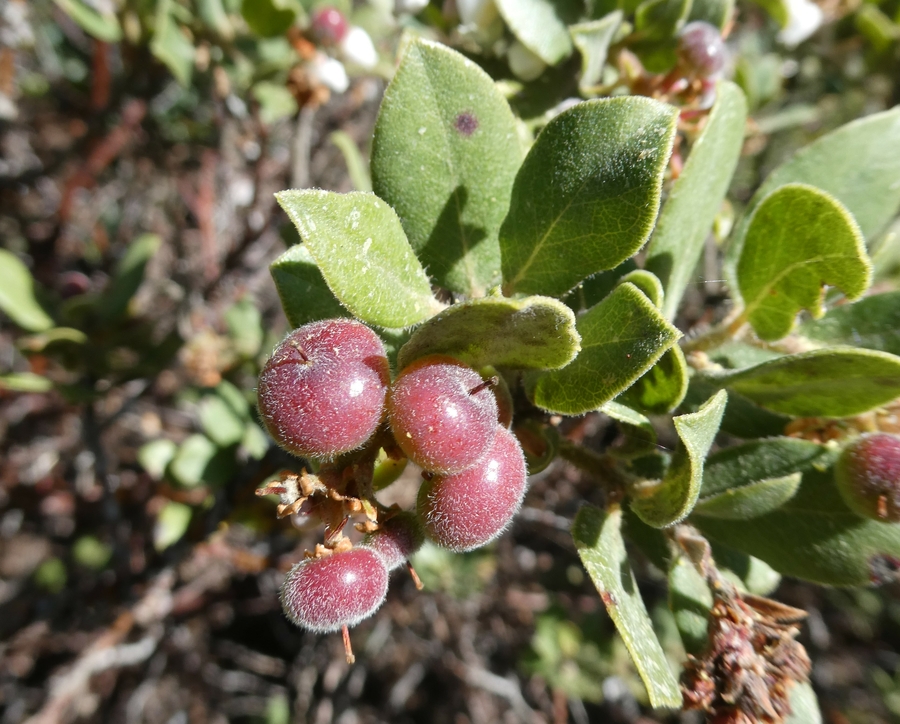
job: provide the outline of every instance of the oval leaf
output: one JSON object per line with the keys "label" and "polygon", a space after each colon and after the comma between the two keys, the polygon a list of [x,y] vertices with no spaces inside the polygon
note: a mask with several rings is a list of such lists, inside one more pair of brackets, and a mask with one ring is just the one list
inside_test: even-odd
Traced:
{"label": "oval leaf", "polygon": [[429,280],[409,245],[397,216],[386,203],[373,194],[361,192],[342,194],[317,190],[288,190],[276,194],[276,198],[295,226],[332,292],[355,317],[372,324],[396,328],[410,326],[423,321],[443,308],[433,297]]}
{"label": "oval leaf", "polygon": [[687,393],[689,380],[687,364],[683,353],[678,345],[673,345],[662,356],[656,364],[652,367],[631,387],[622,394],[619,401],[649,414],[662,414],[672,411],[680,405]]}
{"label": "oval leaf", "polygon": [[322,274],[306,246],[302,244],[296,244],[288,249],[270,265],[270,270],[286,316],[291,326],[295,328],[312,321],[348,316],[347,312],[328,287]]}
{"label": "oval leaf", "polygon": [[582,94],[587,94],[600,83],[604,66],[606,62],[609,47],[623,19],[623,14],[621,10],[617,10],[600,19],[570,26],[569,31],[573,42],[581,54],[582,58],[581,74],[579,80],[579,89]]}
{"label": "oval leaf", "polygon": [[657,528],[667,527],[681,520],[691,512],[698,498],[702,481],[704,461],[718,431],[727,402],[727,395],[721,390],[696,412],[674,417],[673,421],[683,446],[675,456],[663,480],[637,492],[632,500],[631,506],[635,513],[647,524]]}
{"label": "oval leaf", "polygon": [[440,285],[470,296],[481,296],[500,280],[499,228],[507,212],[513,182],[523,156],[514,117],[507,102],[490,77],[473,62],[445,46],[419,39],[408,42],[397,72],[385,92],[375,129],[371,162],[374,191],[397,211],[413,249]]}
{"label": "oval leaf", "polygon": [[508,215],[499,233],[506,290],[560,296],[591,274],[614,267],[631,256],[645,243],[657,215],[663,173],[671,152],[678,110],[653,100],[635,96],[583,102],[554,118],[538,136],[516,177]]}
{"label": "oval leaf", "polygon": [[719,386],[735,390],[759,405],[776,412],[802,417],[822,416],[831,417],[845,417],[863,413],[896,399],[900,394],[900,357],[881,352],[847,347],[833,347],[783,357],[715,378],[705,378]]}
{"label": "oval leaf", "polygon": [[577,0],[496,0],[496,4],[508,27],[520,42],[549,65],[554,65],[571,54],[573,46],[566,26],[578,19],[580,8]]}
{"label": "oval leaf", "polygon": [[434,353],[449,354],[477,368],[487,365],[525,369],[554,369],[568,365],[581,348],[574,315],[568,307],[557,300],[545,297],[529,297],[515,300],[491,297],[453,305],[418,328],[398,355],[398,364],[401,369],[419,357]]}
{"label": "oval leaf", "polygon": [[646,296],[633,285],[626,283],[619,286],[603,301],[577,319],[576,328],[582,339],[582,349],[574,361],[561,370],[543,373],[533,381],[531,397],[536,405],[548,411],[576,415],[597,409],[634,383],[680,337],[680,332],[665,320]]}
{"label": "oval leaf", "polygon": [[712,593],[704,578],[698,573],[694,565],[682,555],[672,557],[668,573],[668,589],[669,606],[671,610],[683,644],[687,653],[699,656],[707,646],[708,618],[714,601]]}
{"label": "oval leaf", "polygon": [[880,578],[882,570],[900,557],[900,526],[862,518],[847,508],[834,484],[831,471],[812,470],[804,474],[799,492],[781,508],[764,516],[744,521],[699,517],[691,520],[705,535],[726,545],[758,557],[783,574],[826,585],[864,585]]}
{"label": "oval leaf", "polygon": [[691,148],[687,160],[662,209],[647,251],[646,269],[655,273],[663,283],[667,294],[662,309],[667,318],[673,319],[683,295],[693,276],[715,217],[722,205],[742,148],[747,110],[747,103],[741,90],[734,83],[722,82],[717,85],[717,98],[701,134]]}
{"label": "oval leaf", "polygon": [[744,314],[761,340],[776,340],[785,336],[792,330],[798,311],[806,308],[815,319],[823,315],[824,285],[829,284],[841,288],[849,300],[860,297],[871,282],[871,264],[866,253],[863,239],[853,218],[833,197],[813,187],[792,183],[779,188],[761,202],[750,221],[742,254],[737,267],[738,283],[745,307]]}
{"label": "oval leaf", "polygon": [[785,477],[768,479],[722,492],[699,501],[693,510],[693,514],[718,518],[739,520],[755,518],[775,510],[783,505],[794,496],[799,488],[802,473],[794,473]]}
{"label": "oval leaf", "polygon": [[115,6],[103,4],[99,5],[92,2],[87,3],[82,0],[55,0],[56,4],[88,34],[99,40],[110,43],[118,43],[122,38],[122,29],[114,10]]}
{"label": "oval leaf", "polygon": [[810,321],[801,325],[799,331],[801,335],[815,342],[832,345],[850,345],[900,355],[900,292],[892,292],[867,297],[853,304],[841,305],[829,311],[822,319]]}
{"label": "oval leaf", "polygon": [[35,332],[47,330],[53,326],[53,321],[40,304],[35,297],[34,280],[29,270],[17,256],[8,250],[0,248],[0,309],[22,328]]}
{"label": "oval leaf", "polygon": [[583,506],[578,512],[572,525],[572,534],[582,563],[600,593],[609,614],[623,639],[647,689],[652,707],[679,708],[683,704],[679,683],[673,674],[651,623],[630,566],[621,532],[622,512],[618,507],[607,512],[591,506]]}

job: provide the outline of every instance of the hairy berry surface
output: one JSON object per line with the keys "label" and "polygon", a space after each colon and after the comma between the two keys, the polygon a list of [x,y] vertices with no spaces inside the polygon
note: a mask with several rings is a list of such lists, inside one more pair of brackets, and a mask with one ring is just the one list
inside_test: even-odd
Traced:
{"label": "hairy berry surface", "polygon": [[318,42],[326,44],[337,44],[346,36],[349,26],[345,16],[335,7],[326,6],[316,10],[312,17],[311,24],[312,34]]}
{"label": "hairy berry surface", "polygon": [[353,626],[373,614],[383,604],[388,588],[388,571],[380,556],[370,549],[359,547],[322,558],[304,560],[294,566],[286,577],[281,590],[281,601],[284,612],[291,621],[300,627],[322,633],[340,630],[344,626]]}
{"label": "hairy berry surface", "polygon": [[261,417],[273,438],[285,449],[297,455],[326,459],[358,448],[368,440],[382,420],[386,393],[389,382],[389,367],[382,342],[371,329],[354,320],[338,319],[313,322],[294,331],[278,346],[260,374],[258,389],[258,403]]}
{"label": "hairy berry surface", "polygon": [[835,477],[838,488],[848,506],[860,515],[888,522],[900,522],[900,436],[884,433],[876,433],[862,436],[845,448],[835,467]]}
{"label": "hairy berry surface", "polygon": [[432,355],[416,361],[403,370],[393,384],[387,405],[390,425],[399,446],[410,459],[425,470],[443,474],[459,472],[475,464],[491,447],[498,418],[497,401],[492,391],[474,369],[448,356]]}
{"label": "hairy berry surface", "polygon": [[439,545],[458,552],[472,550],[488,543],[504,531],[518,510],[524,497],[527,478],[524,457],[520,446],[514,435],[501,425],[497,425],[493,443],[486,456],[473,467],[453,475],[435,476],[421,485],[418,497],[418,511],[427,535]]}
{"label": "hairy berry surface", "polygon": [[718,75],[724,68],[727,55],[727,49],[718,28],[704,21],[695,21],[685,25],[679,36],[678,43],[678,53],[683,63],[701,77],[709,77]]}
{"label": "hairy berry surface", "polygon": [[363,541],[362,545],[375,551],[382,559],[389,570],[394,570],[404,565],[409,559],[422,545],[424,541],[424,532],[416,514],[409,512],[401,512],[385,521],[379,530],[367,536]]}

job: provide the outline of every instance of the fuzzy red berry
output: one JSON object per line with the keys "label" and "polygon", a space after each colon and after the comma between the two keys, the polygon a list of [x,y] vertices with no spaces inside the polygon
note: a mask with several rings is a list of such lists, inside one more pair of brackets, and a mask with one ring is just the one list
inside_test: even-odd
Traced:
{"label": "fuzzy red berry", "polygon": [[300,456],[326,459],[361,447],[372,435],[383,418],[384,402],[389,381],[389,367],[383,344],[372,330],[355,320],[337,319],[310,323],[294,331],[278,346],[260,374],[258,389],[258,404],[261,417],[273,438],[286,450]]}
{"label": "fuzzy red berry", "polygon": [[380,556],[370,549],[359,547],[316,559],[306,559],[295,565],[287,575],[281,590],[281,601],[284,612],[292,622],[303,628],[322,633],[340,630],[344,626],[351,627],[373,614],[383,604],[388,588],[388,571]]}
{"label": "fuzzy red berry", "polygon": [[705,78],[716,76],[724,69],[727,56],[727,49],[718,28],[704,21],[696,21],[686,24],[679,35],[678,44],[678,55],[684,65],[695,74],[700,77]]}
{"label": "fuzzy red berry", "polygon": [[327,6],[317,9],[311,18],[311,31],[315,40],[323,44],[336,44],[342,41],[350,28],[345,16],[336,8]]}
{"label": "fuzzy red berry", "polygon": [[392,571],[404,565],[410,558],[422,545],[424,541],[424,533],[420,522],[415,514],[410,512],[402,512],[393,516],[384,522],[379,530],[367,536],[363,541],[362,545],[372,549],[381,557],[388,569]]}
{"label": "fuzzy red berry", "polygon": [[837,486],[848,507],[863,516],[887,522],[900,522],[900,436],[884,433],[862,435],[844,449],[835,467],[835,478]]}

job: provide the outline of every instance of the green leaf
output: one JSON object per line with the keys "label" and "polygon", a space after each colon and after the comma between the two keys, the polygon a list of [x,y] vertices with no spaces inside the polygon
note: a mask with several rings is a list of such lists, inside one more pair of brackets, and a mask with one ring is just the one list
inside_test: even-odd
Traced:
{"label": "green leaf", "polygon": [[626,274],[619,279],[618,284],[629,282],[634,285],[658,308],[662,307],[664,300],[664,291],[661,283],[656,275],[648,271],[641,269],[637,269]]}
{"label": "green leaf", "polygon": [[154,548],[160,552],[168,548],[182,538],[188,529],[193,511],[190,506],[169,499],[164,505],[158,515],[153,531]]}
{"label": "green leaf", "polygon": [[662,179],[674,138],[678,110],[653,100],[633,96],[583,102],[555,117],[541,132],[515,178],[509,212],[499,233],[506,292],[538,293],[561,297],[583,279],[599,271],[611,269],[633,255],[648,238],[658,211]]}
{"label": "green leaf", "polygon": [[692,510],[699,496],[703,475],[704,460],[718,432],[727,401],[727,395],[721,390],[696,412],[674,417],[673,421],[683,446],[675,456],[662,481],[650,484],[634,492],[631,508],[647,524],[658,528],[667,527],[685,518]]}
{"label": "green leaf", "polygon": [[222,0],[198,0],[197,5],[198,14],[205,25],[221,38],[227,41],[233,40],[234,36],[234,28],[229,17]]}
{"label": "green leaf", "polygon": [[245,298],[239,300],[225,311],[224,318],[230,337],[233,341],[235,350],[244,358],[254,358],[259,352],[263,342],[264,333],[262,316],[258,308],[250,299]]}
{"label": "green leaf", "polygon": [[900,292],[891,292],[863,298],[855,303],[835,307],[819,320],[808,321],[800,325],[799,333],[809,340],[829,345],[850,345],[900,355]]}
{"label": "green leaf", "polygon": [[186,88],[190,86],[194,66],[195,50],[193,45],[184,34],[178,24],[172,16],[173,0],[157,0],[152,40],[150,46],[151,53],[159,60],[167,66],[180,85]]}
{"label": "green leaf", "polygon": [[706,582],[691,562],[679,554],[671,560],[668,575],[668,584],[669,606],[672,612],[686,652],[693,655],[700,655],[707,646],[708,616],[713,604],[713,596]]}
{"label": "green leaf", "polygon": [[305,245],[297,244],[291,247],[270,265],[270,270],[286,316],[292,327],[297,328],[309,322],[348,316],[348,312],[341,305],[328,287],[322,274]]}
{"label": "green leaf", "polygon": [[642,41],[659,41],[672,38],[684,23],[692,7],[692,0],[645,0],[637,8],[635,14],[635,29]]}
{"label": "green leaf", "polygon": [[255,84],[252,89],[253,95],[260,107],[260,120],[268,126],[282,119],[293,117],[298,111],[298,105],[296,99],[283,83],[278,83],[262,81]]}
{"label": "green leaf", "polygon": [[22,372],[18,373],[11,373],[0,375],[0,390],[7,390],[15,392],[38,393],[49,392],[53,387],[53,382],[45,377],[29,372]]}
{"label": "green leaf", "polygon": [[852,214],[866,239],[871,241],[896,214],[900,203],[900,107],[870,115],[847,124],[825,135],[801,149],[770,174],[756,192],[748,205],[745,216],[735,229],[728,252],[728,258],[732,268],[740,256],[750,214],[757,205],[775,189],[788,183],[802,183],[814,186],[832,195]]}
{"label": "green leaf", "polygon": [[689,381],[687,364],[683,353],[678,345],[673,345],[662,356],[634,385],[621,394],[619,401],[648,414],[663,414],[671,411],[679,406],[687,394]]}
{"label": "green leaf", "polygon": [[536,405],[548,411],[577,415],[599,408],[631,385],[675,343],[681,333],[661,316],[649,299],[632,284],[626,283],[616,288],[607,298],[577,319],[576,328],[582,339],[582,349],[576,358],[563,369],[540,374],[532,383],[531,398]]}
{"label": "green leaf", "polygon": [[690,13],[688,17],[688,22],[697,21],[703,21],[712,24],[720,29],[724,29],[734,10],[734,0],[693,0]]}
{"label": "green leaf", "polygon": [[110,6],[82,2],[84,0],[55,0],[56,4],[86,32],[99,40],[110,43],[118,43],[122,38],[122,31],[118,19]]}
{"label": "green leaf", "polygon": [[[730,388],[729,393],[729,402],[726,408],[721,427],[723,431],[742,439],[749,439],[784,435],[786,426],[792,421],[792,417],[775,413],[758,406],[742,395]],[[690,410],[698,409],[719,387],[708,379],[694,374],[689,383],[688,392],[681,407]]]}
{"label": "green leaf", "polygon": [[112,558],[113,550],[111,546],[90,535],[84,535],[77,539],[72,547],[72,556],[76,563],[90,569],[97,571],[104,569]]}
{"label": "green leaf", "polygon": [[751,0],[757,5],[763,8],[778,24],[782,28],[788,25],[790,13],[788,6],[789,0]]}
{"label": "green leaf", "polygon": [[657,435],[649,419],[642,414],[616,401],[609,401],[601,407],[600,411],[618,422],[621,428],[625,443],[609,451],[619,458],[629,458],[640,457],[656,450]]}
{"label": "green leaf", "polygon": [[222,397],[215,395],[206,395],[200,404],[199,413],[201,427],[208,437],[219,447],[226,448],[241,441],[245,432],[245,422]]}
{"label": "green leaf", "polygon": [[154,480],[161,480],[164,476],[167,467],[176,454],[177,446],[174,442],[168,439],[161,438],[144,444],[138,449],[137,459],[140,464]]}
{"label": "green leaf", "polygon": [[0,309],[18,325],[26,330],[35,332],[47,330],[53,326],[53,321],[40,304],[35,297],[34,280],[29,270],[17,256],[8,250],[0,248]]}
{"label": "green leaf", "polygon": [[717,85],[717,97],[702,132],[691,148],[682,172],[674,184],[662,209],[647,251],[645,268],[658,276],[666,291],[663,312],[669,320],[674,317],[685,290],[691,282],[715,217],[722,205],[742,148],[747,106],[742,90],[732,83],[723,81]]}
{"label": "green leaf", "polygon": [[519,41],[549,65],[555,65],[572,53],[572,45],[567,26],[578,19],[581,4],[575,0],[496,0],[497,6],[506,24]]}
{"label": "green leaf", "polygon": [[241,442],[241,446],[252,459],[261,460],[266,454],[270,445],[270,439],[255,422],[251,422],[246,425]]}
{"label": "green leaf", "polygon": [[619,28],[623,18],[622,10],[617,10],[598,20],[572,25],[568,28],[573,43],[582,55],[581,74],[579,80],[579,89],[582,94],[587,94],[600,83],[610,44]]}
{"label": "green leaf", "polygon": [[408,243],[397,215],[386,203],[373,194],[361,192],[342,194],[317,190],[288,190],[276,194],[276,198],[295,226],[332,292],[356,317],[371,324],[395,328],[410,326],[423,321],[441,310],[442,305],[433,297],[429,280]]}
{"label": "green leaf", "polygon": [[860,517],[847,508],[834,484],[831,470],[821,471],[813,469],[804,474],[799,492],[781,508],[764,516],[744,521],[698,517],[691,521],[708,537],[761,559],[783,574],[826,585],[856,586],[871,583],[884,563],[900,557],[900,525],[880,522]]}
{"label": "green leaf", "polygon": [[554,369],[563,367],[573,360],[581,348],[574,315],[568,307],[555,299],[544,297],[529,297],[518,299],[487,297],[453,305],[420,326],[401,349],[397,365],[402,369],[416,359],[429,354],[449,354],[476,368],[490,365],[522,369]]}
{"label": "green leaf", "polygon": [[254,34],[263,37],[273,37],[285,33],[294,22],[301,9],[298,4],[290,0],[243,0],[241,4],[241,13],[248,26]]}
{"label": "green leaf", "polygon": [[373,189],[396,210],[415,251],[439,285],[469,296],[483,296],[486,290],[499,282],[500,256],[498,233],[508,208],[511,189],[522,155],[515,119],[505,98],[485,72],[453,49],[418,38],[408,43],[396,74],[386,90],[376,124],[372,153]]}
{"label": "green leaf", "polygon": [[180,446],[175,456],[168,467],[168,472],[174,480],[186,487],[195,487],[204,483],[209,484],[219,484],[225,481],[232,471],[233,461],[233,454],[229,451],[222,451],[208,438],[201,434],[192,434]]}
{"label": "green leaf", "polygon": [[792,331],[798,311],[806,308],[815,319],[823,315],[824,285],[829,284],[841,288],[849,300],[863,295],[871,280],[871,264],[866,253],[863,239],[853,218],[835,199],[814,187],[791,183],[775,190],[758,205],[750,221],[737,269],[738,283],[745,307],[744,314],[762,340],[778,340]]}
{"label": "green leaf", "polygon": [[607,512],[591,506],[583,506],[578,512],[572,525],[572,534],[582,563],[603,598],[608,612],[624,641],[646,687],[652,707],[681,708],[682,698],[678,682],[671,670],[648,615],[630,566],[621,532],[622,512],[618,507]]}
{"label": "green leaf", "polygon": [[802,474],[798,472],[783,477],[766,479],[737,488],[731,489],[698,501],[692,514],[724,519],[749,519],[761,516],[782,506],[795,495],[800,485]]}
{"label": "green leaf", "polygon": [[143,281],[147,263],[157,252],[162,242],[161,238],[154,234],[143,234],[132,241],[117,265],[114,275],[103,295],[102,302],[97,306],[100,317],[105,320],[113,320],[126,315],[129,303],[137,291]]}
{"label": "green leaf", "polygon": [[372,191],[372,183],[367,164],[363,158],[358,146],[351,136],[345,132],[339,130],[331,133],[328,138],[341,152],[348,170],[348,174],[355,191]]}
{"label": "green leaf", "polygon": [[900,357],[881,352],[847,347],[833,347],[783,357],[742,370],[715,377],[704,378],[719,386],[735,390],[759,405],[776,412],[802,417],[824,416],[829,417],[845,417],[863,413],[889,402],[900,396]]}
{"label": "green leaf", "polygon": [[790,691],[791,714],[785,720],[785,724],[822,724],[823,720],[815,693],[810,683],[795,683]]}

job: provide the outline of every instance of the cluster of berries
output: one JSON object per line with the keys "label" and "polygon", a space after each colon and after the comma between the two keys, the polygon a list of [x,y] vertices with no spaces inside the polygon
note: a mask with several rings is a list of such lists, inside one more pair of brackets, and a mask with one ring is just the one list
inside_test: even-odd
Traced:
{"label": "cluster of berries", "polygon": [[[290,501],[305,501],[319,491],[321,508],[340,500],[342,516],[347,510],[365,512],[370,518],[362,528],[370,534],[354,548],[347,539],[329,540],[288,573],[281,593],[285,614],[299,626],[321,632],[345,630],[373,613],[385,599],[390,571],[405,564],[426,537],[455,552],[473,550],[493,540],[509,525],[525,495],[527,472],[521,445],[509,430],[511,406],[496,375],[485,379],[474,369],[447,355],[428,355],[408,365],[391,384],[389,364],[381,339],[369,328],[353,319],[336,319],[310,323],[292,332],[276,349],[259,377],[258,401],[261,418],[278,444],[295,455],[325,462],[314,483],[305,473],[300,491]],[[362,460],[373,460],[379,448],[396,457],[405,456],[423,470],[416,511],[382,510],[371,493],[371,476]],[[348,493],[347,476],[359,478]],[[339,530],[347,518],[328,526]]]}

